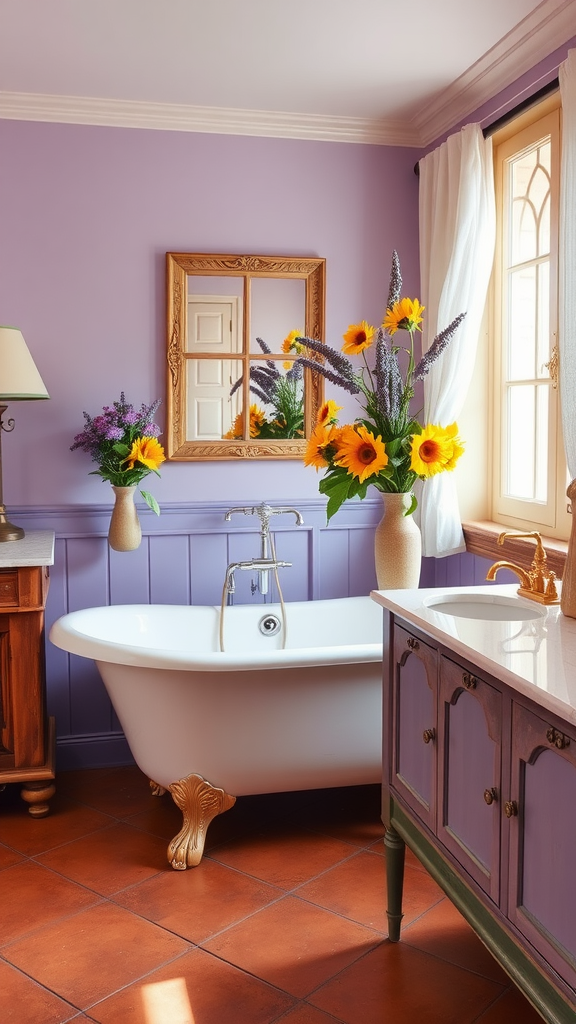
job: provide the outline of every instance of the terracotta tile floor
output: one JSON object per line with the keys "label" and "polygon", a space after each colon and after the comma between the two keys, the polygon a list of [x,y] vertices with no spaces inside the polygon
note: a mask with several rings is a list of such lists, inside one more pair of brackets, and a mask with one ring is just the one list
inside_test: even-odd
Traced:
{"label": "terracotta tile floor", "polygon": [[204,860],[198,868],[176,873],[166,865],[166,844],[180,830],[181,816],[169,797],[151,797],[146,779],[135,767],[60,773],[50,817],[32,820],[14,785],[0,793],[0,1024],[62,1024],[71,1020],[116,1024],[517,1024],[537,1024],[540,1018],[514,987],[431,878],[409,853],[407,860],[402,941],[391,945],[386,938],[384,895],[385,872],[378,786],[243,798],[210,826]]}

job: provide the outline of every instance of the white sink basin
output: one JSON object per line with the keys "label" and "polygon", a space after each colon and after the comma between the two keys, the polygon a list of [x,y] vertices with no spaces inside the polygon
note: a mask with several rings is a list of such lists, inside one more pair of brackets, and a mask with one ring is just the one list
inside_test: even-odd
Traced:
{"label": "white sink basin", "polygon": [[541,605],[524,603],[517,598],[498,595],[480,594],[476,595],[468,593],[452,594],[426,598],[425,605],[428,609],[442,614],[465,618],[495,621],[526,621],[540,619],[544,617],[546,613]]}

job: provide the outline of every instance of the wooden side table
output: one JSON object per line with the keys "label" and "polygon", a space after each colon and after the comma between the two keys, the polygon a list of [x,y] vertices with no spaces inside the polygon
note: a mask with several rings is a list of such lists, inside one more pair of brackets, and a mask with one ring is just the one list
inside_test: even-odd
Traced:
{"label": "wooden side table", "polygon": [[49,801],[55,791],[55,719],[47,717],[46,700],[44,633],[44,615],[49,582],[49,567],[54,561],[54,533],[50,531],[30,531],[22,540],[0,543],[0,788],[9,783],[22,783],[21,796],[29,805],[29,813],[34,817],[45,817],[49,812]]}

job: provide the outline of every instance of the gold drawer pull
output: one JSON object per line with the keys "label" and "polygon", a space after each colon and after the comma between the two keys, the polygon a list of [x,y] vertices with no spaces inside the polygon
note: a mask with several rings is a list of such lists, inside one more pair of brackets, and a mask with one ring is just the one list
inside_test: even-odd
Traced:
{"label": "gold drawer pull", "polygon": [[570,745],[570,739],[553,727],[551,725],[546,732],[546,736],[549,743],[559,749],[563,749]]}
{"label": "gold drawer pull", "polygon": [[518,806],[516,801],[506,801],[504,805],[504,812],[507,818],[511,818],[518,815]]}
{"label": "gold drawer pull", "polygon": [[468,672],[464,672],[462,676],[462,681],[464,686],[469,690],[475,689],[477,684],[477,680],[475,676],[474,676]]}
{"label": "gold drawer pull", "polygon": [[407,645],[411,650],[415,651],[419,650],[420,646],[419,641],[411,637],[407,639]]}
{"label": "gold drawer pull", "polygon": [[485,803],[488,805],[490,805],[497,800],[497,790],[494,786],[486,789],[483,794]]}
{"label": "gold drawer pull", "polygon": [[436,734],[434,728],[429,728],[424,730],[423,735],[423,740],[425,744],[427,744],[434,740]]}

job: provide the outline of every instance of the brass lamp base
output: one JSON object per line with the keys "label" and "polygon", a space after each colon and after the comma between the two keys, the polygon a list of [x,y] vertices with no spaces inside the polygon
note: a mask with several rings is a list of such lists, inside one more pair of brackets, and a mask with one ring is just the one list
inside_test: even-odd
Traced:
{"label": "brass lamp base", "polygon": [[0,505],[0,542],[20,540],[24,538],[26,532],[20,527],[18,527],[9,522],[6,516],[5,505]]}

